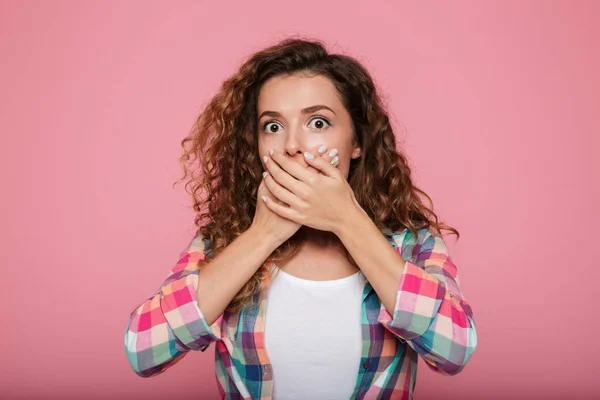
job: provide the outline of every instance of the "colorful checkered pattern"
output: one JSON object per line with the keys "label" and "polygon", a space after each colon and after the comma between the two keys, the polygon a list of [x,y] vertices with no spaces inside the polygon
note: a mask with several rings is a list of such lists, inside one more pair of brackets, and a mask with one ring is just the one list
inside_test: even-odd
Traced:
{"label": "colorful checkered pattern", "polygon": [[[472,311],[461,292],[456,267],[451,260],[443,237],[424,227],[416,237],[408,230],[396,232],[382,231],[386,238],[407,262],[400,280],[393,316],[385,309],[371,285],[367,282],[363,293],[362,310],[363,349],[352,399],[409,399],[413,397],[419,355],[431,369],[446,375],[456,374],[462,370],[476,348],[477,338]],[[125,350],[131,366],[139,376],[150,377],[161,373],[174,365],[191,350],[205,351],[211,343],[215,343],[215,370],[221,397],[229,399],[271,399],[273,391],[273,373],[265,347],[264,334],[267,291],[256,298],[254,305],[234,314],[224,313],[209,327],[197,303],[198,261],[204,259],[209,243],[198,235],[191,242],[158,290],[130,313],[125,336]],[[336,327],[343,332],[344,326]]]}

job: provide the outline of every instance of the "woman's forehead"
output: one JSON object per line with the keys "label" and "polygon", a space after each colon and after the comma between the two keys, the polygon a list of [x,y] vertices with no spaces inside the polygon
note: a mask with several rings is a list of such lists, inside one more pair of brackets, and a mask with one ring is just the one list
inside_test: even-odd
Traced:
{"label": "woman's forehead", "polygon": [[303,75],[286,75],[272,78],[266,81],[261,88],[258,99],[258,112],[259,114],[265,111],[290,112],[300,111],[306,108],[318,105],[325,105],[331,108],[335,111],[343,106],[339,93],[334,85],[327,77],[320,75],[313,76]]}

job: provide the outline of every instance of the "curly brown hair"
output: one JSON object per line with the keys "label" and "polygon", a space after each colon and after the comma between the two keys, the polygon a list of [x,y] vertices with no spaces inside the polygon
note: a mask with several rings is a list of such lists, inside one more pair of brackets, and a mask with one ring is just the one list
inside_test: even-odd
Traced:
{"label": "curly brown hair", "polygon": [[[330,54],[320,41],[289,38],[250,56],[233,76],[224,81],[220,89],[200,114],[190,134],[181,143],[184,152],[180,159],[185,176],[176,182],[186,180],[185,190],[193,197],[193,208],[196,213],[195,222],[204,238],[208,239],[207,260],[209,262],[252,224],[256,207],[258,188],[262,178],[262,167],[258,156],[257,107],[258,94],[263,84],[271,77],[301,73],[326,76],[335,85],[352,119],[354,139],[362,150],[360,158],[351,160],[348,180],[358,202],[377,226],[394,231],[408,229],[417,237],[417,230],[426,227],[440,231],[447,230],[459,237],[458,231],[440,221],[434,212],[431,198],[411,182],[411,172],[405,155],[396,146],[395,135],[373,80],[365,68],[355,59],[347,55]],[[298,252],[302,239],[300,235],[295,235],[274,251],[228,306],[227,311],[236,312],[259,296],[270,280],[269,263],[288,259]],[[424,204],[422,197],[427,200],[429,206]]]}

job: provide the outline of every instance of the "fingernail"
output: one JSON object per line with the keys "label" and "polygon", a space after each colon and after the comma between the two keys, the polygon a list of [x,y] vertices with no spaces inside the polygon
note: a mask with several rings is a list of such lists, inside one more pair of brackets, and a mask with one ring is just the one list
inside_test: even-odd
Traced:
{"label": "fingernail", "polygon": [[331,157],[335,157],[338,153],[338,150],[337,149],[333,149],[327,154]]}
{"label": "fingernail", "polygon": [[305,158],[309,159],[310,160],[314,159],[314,155],[308,152],[305,152],[304,154]]}
{"label": "fingernail", "polygon": [[269,155],[273,156],[272,155],[274,154],[274,150],[272,149],[269,150]]}
{"label": "fingernail", "polygon": [[262,199],[265,203],[267,199],[267,197],[263,195],[264,196],[261,196]]}
{"label": "fingernail", "polygon": [[330,161],[331,165],[336,166],[337,166],[339,162],[339,158],[340,157],[336,156]]}
{"label": "fingernail", "polygon": [[262,175],[264,179],[268,174],[268,172],[266,171],[264,171]]}
{"label": "fingernail", "polygon": [[263,156],[264,163],[268,163],[267,162],[269,158],[267,156]]}
{"label": "fingernail", "polygon": [[321,145],[318,150],[318,153],[321,154],[325,153],[327,149],[328,148],[324,145]]}

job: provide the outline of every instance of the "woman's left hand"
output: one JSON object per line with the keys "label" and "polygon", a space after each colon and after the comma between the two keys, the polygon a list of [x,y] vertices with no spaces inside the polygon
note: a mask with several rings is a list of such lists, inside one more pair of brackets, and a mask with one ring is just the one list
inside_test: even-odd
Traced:
{"label": "woman's left hand", "polygon": [[358,210],[362,210],[356,199],[352,190],[347,181],[337,168],[323,158],[309,153],[304,153],[304,161],[318,171],[303,167],[300,163],[287,157],[278,151],[270,151],[271,155],[264,164],[267,171],[264,176],[265,183],[272,196],[289,206],[276,203],[266,196],[263,199],[269,209],[280,216],[309,227],[325,231],[338,232],[344,220],[352,216]]}

